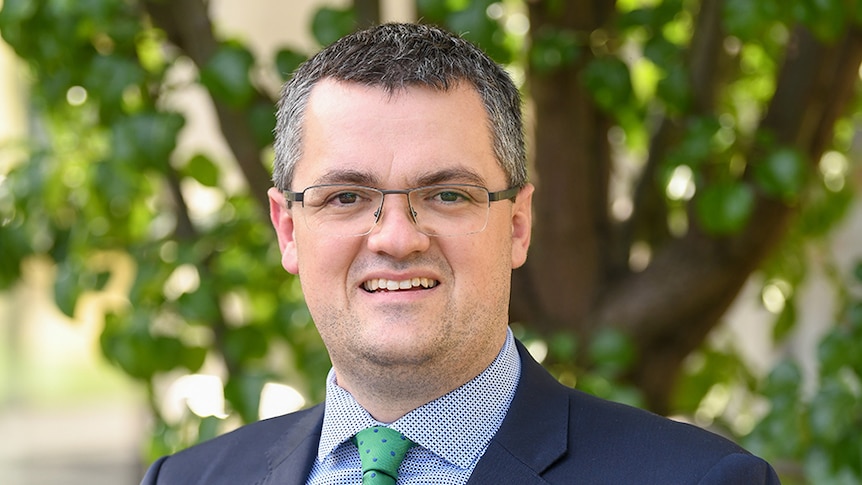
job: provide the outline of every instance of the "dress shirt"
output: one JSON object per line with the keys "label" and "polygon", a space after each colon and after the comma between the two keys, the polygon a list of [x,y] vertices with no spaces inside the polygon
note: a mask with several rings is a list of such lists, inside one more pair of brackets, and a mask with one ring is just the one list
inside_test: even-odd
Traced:
{"label": "dress shirt", "polygon": [[[401,466],[397,484],[402,485],[433,483],[443,485],[465,484],[506,415],[515,392],[520,374],[520,361],[511,330],[507,330],[507,336],[501,351],[488,368],[475,378],[457,389],[408,413],[387,426],[402,433],[418,445],[408,452]],[[361,468],[358,450],[349,440],[356,432],[371,426],[382,425],[357,403],[351,394],[337,384],[335,375],[332,369],[327,378],[325,406],[322,431],[317,457],[307,480],[308,485],[353,485],[361,483]]]}

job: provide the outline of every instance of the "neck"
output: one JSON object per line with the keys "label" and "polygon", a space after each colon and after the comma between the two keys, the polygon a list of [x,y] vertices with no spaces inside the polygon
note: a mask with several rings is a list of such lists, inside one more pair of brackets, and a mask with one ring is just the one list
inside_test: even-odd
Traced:
{"label": "neck", "polygon": [[340,366],[333,360],[337,384],[349,392],[358,403],[376,420],[383,423],[391,423],[417,408],[449,393],[470,381],[487,369],[502,349],[503,341],[490,345],[485,349],[476,349],[477,358],[469,360],[469,365],[458,367],[452,365],[453,360],[442,356],[436,365],[427,362],[413,365],[394,365],[390,363],[382,364],[365,360],[346,365]]}

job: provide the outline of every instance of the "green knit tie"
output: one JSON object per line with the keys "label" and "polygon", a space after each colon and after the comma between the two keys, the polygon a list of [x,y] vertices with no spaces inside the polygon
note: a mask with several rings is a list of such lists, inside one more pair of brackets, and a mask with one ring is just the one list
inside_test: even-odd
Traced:
{"label": "green knit tie", "polygon": [[394,485],[396,481],[398,470],[408,450],[416,445],[399,432],[383,426],[376,426],[362,430],[354,436],[353,441],[357,446],[360,454],[363,476],[362,485]]}

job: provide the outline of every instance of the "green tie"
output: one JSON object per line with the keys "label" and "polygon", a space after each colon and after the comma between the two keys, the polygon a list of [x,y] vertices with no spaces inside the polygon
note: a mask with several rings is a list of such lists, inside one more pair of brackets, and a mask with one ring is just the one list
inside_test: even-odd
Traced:
{"label": "green tie", "polygon": [[376,426],[362,430],[354,436],[353,441],[357,446],[360,454],[363,477],[362,485],[395,485],[398,469],[405,456],[406,452],[416,444],[408,439],[399,432],[383,426]]}

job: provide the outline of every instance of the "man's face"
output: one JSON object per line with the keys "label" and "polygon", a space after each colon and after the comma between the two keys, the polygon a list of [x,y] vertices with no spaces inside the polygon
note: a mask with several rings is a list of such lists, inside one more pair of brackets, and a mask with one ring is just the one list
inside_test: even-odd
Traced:
{"label": "man's face", "polygon": [[[367,236],[331,237],[309,227],[298,212],[305,209],[298,203],[288,210],[282,194],[274,189],[270,191],[272,218],[279,239],[285,270],[299,275],[309,310],[329,351],[341,385],[349,387],[348,372],[365,367],[413,370],[441,367],[454,374],[476,375],[494,359],[502,344],[507,324],[511,269],[524,263],[530,236],[530,209],[532,186],[526,186],[514,201],[492,202],[487,227],[480,233],[450,237],[430,237],[418,231],[410,217],[405,195],[386,195],[381,220]],[[405,189],[429,184],[452,183],[481,185],[494,192],[507,188],[505,175],[494,156],[488,120],[477,91],[464,84],[445,93],[415,86],[391,95],[381,89],[324,79],[312,91],[303,126],[303,154],[297,165],[291,189],[299,192],[312,185],[347,183],[386,189]],[[369,291],[369,281],[404,282],[417,280],[428,285],[409,285],[409,289]]]}

